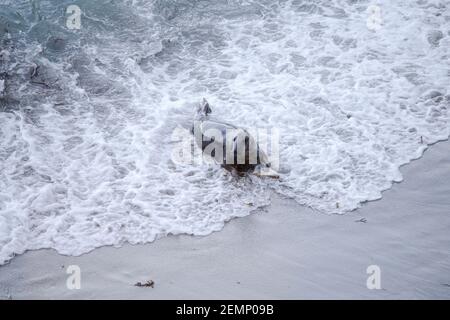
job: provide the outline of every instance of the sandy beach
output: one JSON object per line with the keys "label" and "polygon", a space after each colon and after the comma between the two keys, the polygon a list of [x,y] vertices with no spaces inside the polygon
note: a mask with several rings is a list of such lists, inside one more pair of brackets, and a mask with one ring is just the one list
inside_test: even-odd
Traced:
{"label": "sandy beach", "polygon": [[[52,250],[31,251],[15,258],[8,264],[0,267],[0,298],[7,299],[117,299],[122,298],[145,299],[324,299],[344,298],[365,299],[449,299],[450,295],[450,182],[450,141],[445,141],[429,147],[422,158],[401,168],[405,180],[385,192],[381,200],[367,203],[360,209],[344,215],[331,215],[321,214],[273,194],[271,205],[246,217],[229,221],[223,230],[205,237],[183,236],[170,236],[145,245],[126,245],[120,248],[104,247],[78,257],[62,256]],[[81,290],[69,290],[66,285],[68,265],[78,265],[81,271]],[[381,289],[369,290],[365,284],[369,275],[365,272],[370,265],[379,266],[381,273]],[[135,287],[134,283],[154,280],[154,287]]]}

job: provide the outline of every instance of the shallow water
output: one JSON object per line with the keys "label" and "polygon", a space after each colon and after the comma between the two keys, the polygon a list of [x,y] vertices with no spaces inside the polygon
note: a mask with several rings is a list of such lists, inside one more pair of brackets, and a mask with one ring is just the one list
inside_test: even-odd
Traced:
{"label": "shallow water", "polygon": [[[274,190],[320,212],[344,213],[359,207],[363,202],[380,198],[381,192],[402,179],[399,167],[422,154],[426,146],[449,137],[450,73],[450,5],[448,1],[378,1],[382,20],[371,20],[370,1],[249,1],[138,1],[55,1],[0,0],[0,249],[0,264],[29,249],[54,248],[64,254],[81,254],[100,246],[149,242],[164,235],[182,233],[204,235],[221,229],[226,220],[248,214],[256,207],[269,204],[269,191]],[[190,128],[196,105],[203,96],[209,100],[217,118],[245,127],[276,128],[280,130],[280,181],[250,178],[236,180],[217,166],[182,164],[171,161],[174,129]],[[67,30],[65,10],[73,3],[82,9],[81,30]]]}

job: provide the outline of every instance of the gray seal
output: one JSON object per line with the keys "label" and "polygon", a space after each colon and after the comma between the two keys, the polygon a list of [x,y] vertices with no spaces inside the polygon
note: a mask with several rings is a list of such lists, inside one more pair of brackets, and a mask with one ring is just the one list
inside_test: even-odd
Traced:
{"label": "gray seal", "polygon": [[224,168],[234,174],[241,176],[249,174],[274,178],[279,178],[278,173],[271,169],[271,165],[266,154],[265,154],[251,134],[246,130],[231,124],[214,119],[211,116],[212,110],[209,103],[204,98],[202,103],[198,106],[193,125],[191,131],[194,136],[197,146],[202,149],[203,155],[211,157]]}

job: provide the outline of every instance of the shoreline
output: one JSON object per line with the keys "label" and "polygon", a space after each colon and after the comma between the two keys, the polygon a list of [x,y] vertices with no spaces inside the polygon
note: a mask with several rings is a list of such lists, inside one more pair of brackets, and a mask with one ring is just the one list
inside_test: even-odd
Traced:
{"label": "shoreline", "polygon": [[[109,246],[99,248],[77,257],[60,255],[53,248],[29,251],[15,257],[0,268],[0,299],[40,299],[117,299],[122,298],[145,299],[299,299],[332,298],[381,299],[450,298],[450,198],[450,173],[448,169],[450,162],[450,140],[428,145],[421,157],[401,166],[403,181],[384,191],[382,199],[366,202],[360,208],[343,215],[330,215],[319,213],[273,193],[271,197],[272,204],[257,210],[248,216],[228,221],[222,230],[206,236],[172,235],[148,244],[136,245],[126,244],[118,248]],[[78,265],[81,271],[81,290],[69,290],[65,284],[69,276],[66,272],[69,265]],[[368,290],[367,285],[367,266],[378,265],[381,271],[381,290]],[[144,282],[154,280],[154,287],[134,287],[137,282]]]}

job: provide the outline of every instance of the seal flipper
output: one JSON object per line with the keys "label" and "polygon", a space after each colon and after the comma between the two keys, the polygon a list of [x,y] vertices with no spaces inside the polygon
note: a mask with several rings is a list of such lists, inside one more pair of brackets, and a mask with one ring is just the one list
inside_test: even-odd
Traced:
{"label": "seal flipper", "polygon": [[260,177],[266,177],[275,179],[279,179],[280,178],[279,173],[274,170],[270,168],[270,166],[257,165],[253,172],[250,172],[254,175]]}
{"label": "seal flipper", "polygon": [[212,111],[208,102],[205,98],[203,98],[201,110],[202,113],[206,116],[212,112]]}

